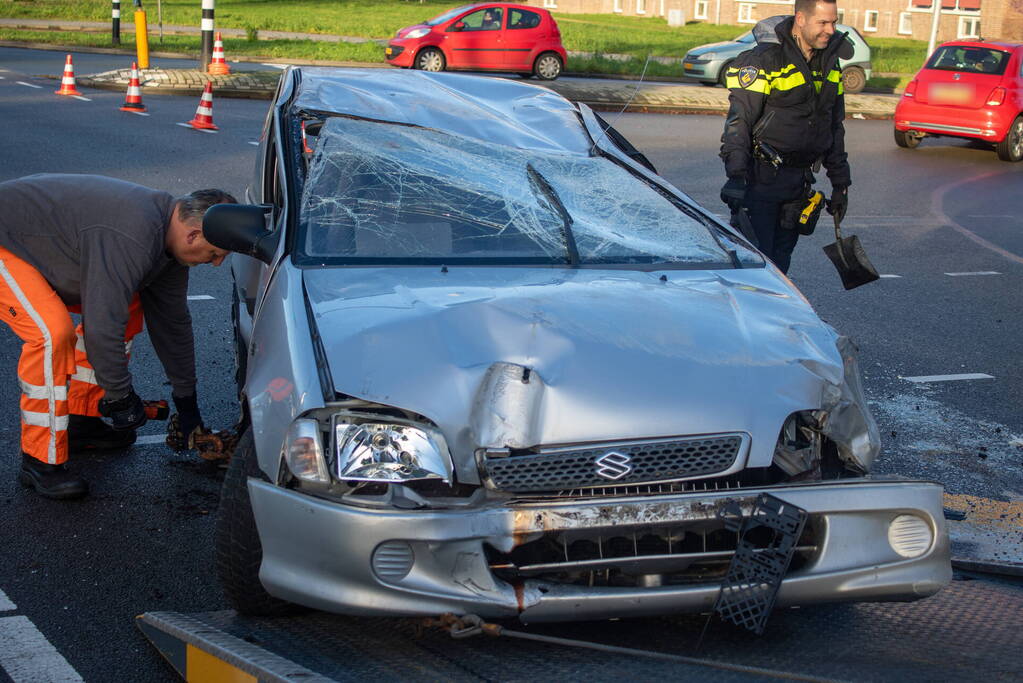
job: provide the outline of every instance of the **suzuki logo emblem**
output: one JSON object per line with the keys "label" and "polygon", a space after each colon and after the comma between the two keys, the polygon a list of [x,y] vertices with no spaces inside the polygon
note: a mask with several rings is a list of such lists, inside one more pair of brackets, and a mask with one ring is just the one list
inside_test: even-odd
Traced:
{"label": "suzuki logo emblem", "polygon": [[630,456],[614,451],[609,451],[598,457],[594,461],[596,468],[596,474],[604,478],[611,480],[618,480],[632,472],[632,468],[629,463],[631,459]]}

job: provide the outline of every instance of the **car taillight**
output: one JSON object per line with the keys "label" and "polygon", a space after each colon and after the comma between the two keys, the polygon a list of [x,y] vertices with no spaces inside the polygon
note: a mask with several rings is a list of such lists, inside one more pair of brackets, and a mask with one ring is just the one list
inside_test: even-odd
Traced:
{"label": "car taillight", "polygon": [[990,94],[986,104],[989,106],[996,106],[1000,105],[1004,102],[1006,91],[1004,87],[996,87]]}
{"label": "car taillight", "polygon": [[917,80],[912,80],[906,87],[903,94],[904,97],[913,97],[915,93],[917,86]]}

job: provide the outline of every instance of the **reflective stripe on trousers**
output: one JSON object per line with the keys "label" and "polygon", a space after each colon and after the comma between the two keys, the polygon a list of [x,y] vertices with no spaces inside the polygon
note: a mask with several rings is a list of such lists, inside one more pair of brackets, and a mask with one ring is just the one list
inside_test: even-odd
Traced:
{"label": "reflective stripe on trousers", "polygon": [[21,450],[34,458],[52,464],[59,464],[67,460],[67,435],[68,405],[67,380],[74,363],[74,330],[67,308],[50,285],[36,269],[7,250],[0,247],[0,317],[23,342],[18,367],[18,375],[23,391],[20,402],[22,417]]}
{"label": "reflective stripe on trousers", "polygon": [[[74,348],[75,364],[74,371],[70,378],[70,386],[69,409],[72,414],[99,417],[98,403],[104,394],[104,390],[98,386],[94,370],[86,355],[83,324],[78,325],[75,331],[76,341]],[[125,332],[125,354],[130,357],[134,337],[142,331],[144,320],[139,294],[135,294],[129,306],[129,317]],[[71,309],[76,312],[78,307]]]}

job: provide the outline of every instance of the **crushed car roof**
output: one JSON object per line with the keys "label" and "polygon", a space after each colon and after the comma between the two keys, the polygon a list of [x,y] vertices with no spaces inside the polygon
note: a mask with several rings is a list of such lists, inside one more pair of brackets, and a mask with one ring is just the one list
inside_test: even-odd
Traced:
{"label": "crushed car roof", "polygon": [[577,154],[589,156],[593,143],[580,120],[576,107],[563,97],[542,87],[505,79],[410,70],[352,69],[304,67],[298,69],[301,77],[293,107],[310,112],[328,112],[375,120],[439,129],[511,147]]}

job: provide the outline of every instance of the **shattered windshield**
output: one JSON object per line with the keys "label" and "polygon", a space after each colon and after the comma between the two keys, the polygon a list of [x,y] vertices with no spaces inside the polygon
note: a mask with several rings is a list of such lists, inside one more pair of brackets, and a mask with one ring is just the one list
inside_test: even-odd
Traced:
{"label": "shattered windshield", "polygon": [[728,268],[729,258],[704,224],[680,210],[654,188],[606,158],[523,150],[435,130],[332,116],[321,129],[301,199],[298,258],[328,265],[385,263],[404,264],[461,263],[567,264],[688,264]]}

